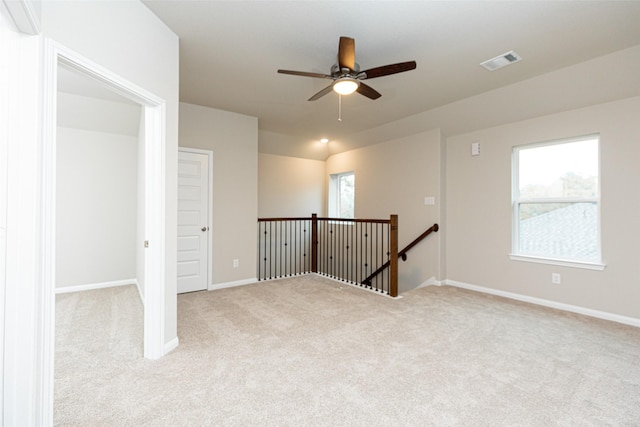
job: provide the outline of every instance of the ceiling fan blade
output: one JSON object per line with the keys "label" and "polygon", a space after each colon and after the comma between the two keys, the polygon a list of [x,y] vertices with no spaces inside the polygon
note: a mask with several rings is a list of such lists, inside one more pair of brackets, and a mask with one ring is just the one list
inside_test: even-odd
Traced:
{"label": "ceiling fan blade", "polygon": [[374,89],[371,87],[361,82],[357,90],[356,91],[361,94],[373,100],[380,98],[382,95]]}
{"label": "ceiling fan blade", "polygon": [[345,37],[340,37],[338,56],[338,62],[340,69],[347,68],[353,70],[355,66],[355,41],[353,38]]}
{"label": "ceiling fan blade", "polygon": [[327,78],[331,79],[333,77],[332,76],[324,74],[319,73],[305,72],[300,71],[284,70],[280,69],[276,71],[279,73],[293,75],[309,77],[320,78]]}
{"label": "ceiling fan blade", "polygon": [[317,93],[307,100],[310,101],[314,101],[331,92],[333,88],[333,85],[330,85],[328,86]]}
{"label": "ceiling fan blade", "polygon": [[406,62],[393,64],[372,68],[364,71],[358,74],[358,78],[363,79],[368,79],[390,75],[412,70],[417,66],[415,61]]}

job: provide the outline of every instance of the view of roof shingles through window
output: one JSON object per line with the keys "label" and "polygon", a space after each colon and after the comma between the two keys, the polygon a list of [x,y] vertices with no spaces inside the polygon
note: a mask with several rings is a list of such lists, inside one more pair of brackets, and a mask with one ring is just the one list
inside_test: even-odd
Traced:
{"label": "view of roof shingles through window", "polygon": [[559,204],[558,208],[549,211],[523,220],[519,223],[519,253],[524,254],[562,259],[575,259],[589,261],[599,261],[598,238],[598,208],[596,203],[571,203],[569,204]]}

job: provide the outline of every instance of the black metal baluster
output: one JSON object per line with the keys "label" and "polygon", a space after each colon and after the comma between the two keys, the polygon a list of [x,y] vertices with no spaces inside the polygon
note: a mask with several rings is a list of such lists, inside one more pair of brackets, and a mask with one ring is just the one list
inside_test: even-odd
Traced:
{"label": "black metal baluster", "polygon": [[343,273],[342,269],[343,265],[343,224],[341,221],[338,226],[339,231],[338,246],[337,244],[338,250],[338,256],[337,260],[338,268],[338,277],[343,280]]}
{"label": "black metal baluster", "polygon": [[368,238],[367,227],[367,223],[364,223],[365,232],[364,237],[363,243],[364,251],[364,277],[368,277],[369,273],[368,272],[367,255],[368,244],[367,236]]}
{"label": "black metal baluster", "polygon": [[269,263],[269,277],[270,279],[274,278],[273,272],[274,266],[274,262],[275,262],[273,254],[273,230],[275,226],[275,225],[272,220],[269,223],[269,236],[268,245],[269,257],[268,255]]}
{"label": "black metal baluster", "polygon": [[[373,231],[374,233],[373,225],[372,223],[368,223],[369,227],[369,235],[370,237],[368,241],[369,245],[369,261],[370,271],[367,273],[370,274],[374,271],[373,264]],[[377,283],[376,281],[376,285],[377,287]]]}
{"label": "black metal baluster", "polygon": [[326,272],[327,266],[327,260],[328,248],[327,239],[328,233],[327,226],[326,222],[323,220],[318,222],[321,224],[322,230],[322,242],[320,243],[321,247],[321,251],[323,255],[322,258],[322,272],[323,276]]}
{"label": "black metal baluster", "polygon": [[[387,224],[387,248],[386,250],[387,260],[390,261],[390,256],[391,250],[390,246],[391,238],[390,232],[391,234],[391,224]],[[390,277],[390,270],[392,269],[388,268],[386,273],[387,281],[387,294],[390,295],[390,290],[391,292],[390,286],[391,282]]]}
{"label": "black metal baluster", "polygon": [[353,265],[352,261],[353,251],[353,223],[351,223],[349,228],[347,228],[347,276],[350,283],[353,283]]}
{"label": "black metal baluster", "polygon": [[306,263],[307,259],[306,255],[308,251],[306,243],[307,241],[306,229],[308,228],[307,222],[303,221],[302,225],[303,229],[302,237],[303,241],[303,258],[302,260],[303,264],[303,268],[307,271],[309,270]]}
{"label": "black metal baluster", "polygon": [[[360,274],[358,277],[363,278],[360,280],[363,280],[366,276],[362,270],[363,260],[362,256],[363,252],[363,246],[362,248],[363,238],[362,227],[362,223],[358,223],[360,235],[358,241],[359,256],[358,263],[356,264],[358,269],[360,270]],[[361,285],[362,287],[362,283],[361,281]]]}
{"label": "black metal baluster", "polygon": [[[381,265],[380,260],[380,245],[379,247],[380,239],[380,228],[381,224],[379,223],[374,224],[376,231],[375,252],[375,259],[376,269]],[[376,281],[376,289],[381,291],[383,285],[381,279],[380,281]]]}
{"label": "black metal baluster", "polygon": [[330,246],[329,253],[330,251],[329,258],[329,268],[330,276],[334,276],[334,261],[335,263],[334,254],[334,250],[335,238],[334,231],[335,225],[333,224],[329,224],[330,230]]}
{"label": "black metal baluster", "polygon": [[292,241],[293,251],[294,256],[293,259],[293,267],[292,267],[294,275],[298,274],[299,270],[299,252],[298,254],[299,247],[298,243],[299,239],[298,230],[298,220],[295,220],[293,224],[293,237]]}

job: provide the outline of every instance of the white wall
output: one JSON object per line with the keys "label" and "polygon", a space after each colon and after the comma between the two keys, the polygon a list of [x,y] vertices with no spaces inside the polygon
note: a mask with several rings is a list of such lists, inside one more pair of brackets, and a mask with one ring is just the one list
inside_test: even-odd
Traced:
{"label": "white wall", "polygon": [[58,92],[57,120],[58,124],[57,144],[56,257],[56,287],[81,286],[127,281],[133,283],[136,278],[135,236],[137,227],[135,219],[138,201],[137,174],[137,163],[144,164],[143,157],[138,156],[138,136],[141,119],[141,107],[126,100],[118,101],[62,92]]}
{"label": "white wall", "polygon": [[[640,231],[638,216],[640,200],[634,193],[634,185],[640,181],[640,171],[637,160],[640,156],[640,128],[637,121],[640,116],[640,96],[467,133],[447,139],[447,278],[456,281],[640,319],[640,288],[637,284],[640,249],[637,242]],[[604,271],[597,271],[516,261],[512,261],[507,257],[511,250],[511,154],[512,146],[595,133],[601,133],[601,198],[602,255],[606,267]],[[470,144],[473,140],[482,143],[481,156],[470,157]],[[556,285],[551,283],[551,272],[561,273],[563,283]]]}
{"label": "white wall", "polygon": [[325,172],[325,162],[321,161],[267,154],[258,154],[258,214],[260,218],[277,217],[309,217],[313,212],[321,216],[326,215]]}
{"label": "white wall", "polygon": [[166,139],[165,162],[166,207],[165,216],[166,225],[165,288],[165,343],[172,343],[177,336],[176,261],[177,245],[177,162],[179,74],[178,37],[139,1],[115,2],[94,2],[58,1],[42,3],[42,32],[47,36],[121,76],[166,101]]}
{"label": "white wall", "polygon": [[[331,156],[326,161],[326,181],[330,174],[355,171],[355,217],[360,218],[386,219],[392,214],[399,214],[399,249],[402,249],[433,224],[440,222],[442,197],[441,166],[442,139],[438,129]],[[430,280],[441,280],[439,250],[441,234],[436,232],[410,251],[406,262],[400,262],[399,271],[399,292],[404,292],[419,286]],[[435,197],[436,205],[425,207],[423,199],[428,196]]]}
{"label": "white wall", "polygon": [[137,166],[138,138],[130,136],[60,127],[57,134],[57,152],[56,249],[56,287],[61,288],[69,286],[87,285],[136,279],[136,250]]}
{"label": "white wall", "polygon": [[62,127],[104,132],[116,134],[136,136],[138,132],[142,108],[139,104],[133,105],[123,98],[122,102],[97,98],[92,96],[88,93],[80,95],[80,94],[61,92],[60,88],[57,97],[57,124]]}
{"label": "white wall", "polygon": [[[213,151],[213,210],[212,215],[213,251],[213,286],[217,285],[256,280],[257,219],[258,215],[258,187],[257,118],[180,102],[180,146]],[[232,264],[233,259],[239,259],[239,268],[233,268]]]}

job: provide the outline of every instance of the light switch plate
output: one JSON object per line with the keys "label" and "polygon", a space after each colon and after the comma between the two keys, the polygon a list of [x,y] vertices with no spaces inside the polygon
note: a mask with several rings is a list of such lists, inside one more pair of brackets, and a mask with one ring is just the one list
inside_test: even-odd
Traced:
{"label": "light switch plate", "polygon": [[424,205],[435,205],[435,197],[431,196],[429,196],[424,198]]}
{"label": "light switch plate", "polygon": [[474,156],[479,156],[480,154],[480,143],[478,142],[473,142],[471,145],[471,155]]}

